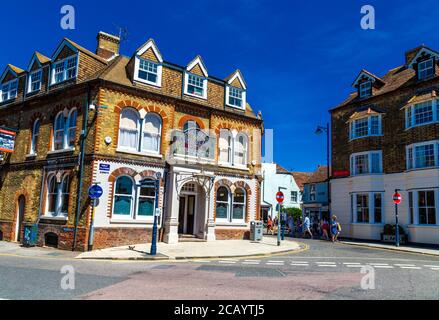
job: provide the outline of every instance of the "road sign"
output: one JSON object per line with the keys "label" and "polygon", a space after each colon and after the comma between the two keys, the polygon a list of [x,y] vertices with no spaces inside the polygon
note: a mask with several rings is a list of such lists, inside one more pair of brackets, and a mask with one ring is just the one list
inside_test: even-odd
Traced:
{"label": "road sign", "polygon": [[401,203],[402,199],[402,197],[400,193],[396,192],[393,196],[393,202],[398,205]]}
{"label": "road sign", "polygon": [[89,196],[92,200],[99,199],[103,194],[103,188],[98,185],[94,185],[90,187],[88,192]]}
{"label": "road sign", "polygon": [[285,198],[283,193],[282,192],[278,192],[276,195],[276,199],[278,202],[279,203],[283,203]]}

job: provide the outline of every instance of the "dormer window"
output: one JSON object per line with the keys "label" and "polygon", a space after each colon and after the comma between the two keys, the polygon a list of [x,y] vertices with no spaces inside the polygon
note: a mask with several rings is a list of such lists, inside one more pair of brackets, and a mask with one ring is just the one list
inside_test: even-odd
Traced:
{"label": "dormer window", "polygon": [[367,81],[362,83],[359,85],[359,94],[360,98],[363,98],[368,97],[372,95],[372,83],[371,81]]}
{"label": "dormer window", "polygon": [[146,81],[153,84],[157,84],[158,74],[158,64],[154,63],[151,61],[146,60],[142,59],[139,59],[139,65],[138,78]]}
{"label": "dormer window", "polygon": [[228,104],[235,107],[240,108],[244,108],[243,103],[243,97],[244,91],[240,89],[234,87],[230,87],[229,89],[228,96]]}
{"label": "dormer window", "polygon": [[77,56],[73,56],[58,62],[54,63],[52,69],[52,84],[57,84],[77,77]]}
{"label": "dormer window", "polygon": [[42,73],[41,69],[30,74],[29,77],[28,91],[29,93],[38,91],[41,89],[42,79]]}
{"label": "dormer window", "polygon": [[1,102],[2,102],[14,99],[17,97],[18,84],[18,80],[16,79],[11,81],[10,81],[2,85],[1,90]]}
{"label": "dormer window", "polygon": [[186,81],[185,92],[186,94],[195,96],[200,97],[206,99],[207,97],[207,79],[200,76],[194,74],[186,73]]}
{"label": "dormer window", "polygon": [[432,58],[425,61],[423,61],[418,63],[418,78],[419,80],[426,79],[434,75],[434,59]]}

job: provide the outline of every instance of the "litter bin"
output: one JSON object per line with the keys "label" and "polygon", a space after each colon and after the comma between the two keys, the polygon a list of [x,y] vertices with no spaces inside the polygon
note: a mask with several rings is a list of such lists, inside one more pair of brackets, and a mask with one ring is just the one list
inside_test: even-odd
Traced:
{"label": "litter bin", "polygon": [[253,221],[251,222],[250,239],[252,241],[261,241],[263,237],[263,222],[259,221]]}
{"label": "litter bin", "polygon": [[37,243],[38,225],[36,224],[29,224],[24,226],[23,246],[26,247],[35,247]]}

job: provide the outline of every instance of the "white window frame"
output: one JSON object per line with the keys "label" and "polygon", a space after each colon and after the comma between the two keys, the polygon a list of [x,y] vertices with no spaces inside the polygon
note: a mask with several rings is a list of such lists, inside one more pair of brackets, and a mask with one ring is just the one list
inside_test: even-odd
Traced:
{"label": "white window frame", "polygon": [[297,191],[291,191],[291,202],[294,203],[298,203],[299,201],[298,202],[299,198],[299,192]]}
{"label": "white window frame", "polygon": [[360,98],[364,98],[372,96],[372,90],[373,82],[369,80],[370,81],[366,81],[359,84],[359,94]]}
{"label": "white window frame", "polygon": [[[149,85],[150,85],[161,88],[162,86],[162,77],[163,67],[162,63],[158,62],[156,62],[136,56],[135,61],[134,80],[137,82],[143,83]],[[145,61],[146,63],[150,63],[156,65],[157,69],[157,73],[156,75],[157,77],[156,82],[149,81],[145,79],[139,77],[139,76],[141,61]],[[153,73],[152,72],[146,71],[145,69],[145,72]]]}
{"label": "white window frame", "polygon": [[[39,132],[41,127],[41,123],[40,119],[36,119],[33,124],[32,129],[31,145],[30,150],[30,155],[35,155],[37,154],[37,150],[38,138],[40,134]],[[38,128],[38,132],[36,129],[37,124],[39,125]]]}
{"label": "white window frame", "polygon": [[[228,129],[221,129],[218,141],[218,147],[219,153],[218,160],[219,164],[226,165],[233,165],[233,142],[234,140],[232,132]],[[227,139],[227,150],[223,149],[222,148],[221,143],[221,139],[224,139],[223,138]],[[221,158],[221,153],[227,151],[228,160],[224,162]]]}
{"label": "white window frame", "polygon": [[[365,117],[355,119],[349,122],[349,131],[350,141],[367,137],[376,136],[382,136],[383,134],[382,121],[382,116],[383,115],[379,114],[377,115],[373,115]],[[363,120],[367,119],[368,127],[368,133],[365,135],[357,136],[356,134],[355,125],[357,121],[365,121]],[[372,134],[372,118],[374,117],[378,117],[378,133],[376,133]]]}
{"label": "white window frame", "polygon": [[[415,127],[428,125],[430,124],[439,122],[439,105],[438,100],[434,99],[435,100],[426,101],[408,106],[405,110],[406,125],[406,129],[414,128]],[[416,113],[415,115],[416,108],[421,107],[423,104],[431,102],[432,108],[432,120],[427,122],[415,124],[416,117]]]}
{"label": "white window frame", "polygon": [[[119,118],[118,143],[117,150],[127,152],[131,152],[135,153],[144,154],[159,155],[161,151],[161,146],[163,135],[162,137],[163,125],[163,120],[159,114],[152,112],[147,112],[142,116],[135,108],[128,107],[122,111]],[[124,110],[129,109],[135,112],[137,116],[137,133],[136,148],[129,147],[121,145],[120,133],[121,127],[121,122]],[[153,115],[155,117],[160,121],[160,125],[158,137],[158,150],[143,150],[144,133],[143,129],[145,125],[145,120],[149,115]]]}
{"label": "white window frame", "polygon": [[[116,178],[116,179],[114,183],[113,197],[112,218],[115,220],[134,220],[134,216],[136,200],[137,198],[136,189],[136,181],[131,177],[127,175],[121,175]],[[116,200],[116,196],[127,197],[131,197],[131,199],[130,214],[128,215],[116,214],[115,212]],[[117,183],[119,179],[123,178],[125,177],[131,180],[132,184],[132,192],[130,196],[125,194],[118,194],[116,193],[117,189]]]}
{"label": "white window frame", "polygon": [[[68,193],[63,193],[62,187],[67,179],[68,186],[68,191],[69,191],[71,182],[69,173],[65,172],[62,172],[60,182],[57,181],[56,173],[51,173],[47,175],[46,182],[46,205],[44,215],[45,217],[56,218],[68,218],[68,212],[62,212],[63,202],[63,195]],[[55,211],[50,213],[49,208],[49,184],[51,179],[54,179],[55,187],[55,193],[53,193],[55,196]],[[69,195],[68,204],[68,208],[71,199]]]}
{"label": "white window frame", "polygon": [[[50,84],[51,86],[55,85],[74,79],[76,79],[78,75],[79,59],[79,54],[76,54],[59,61],[53,62],[51,66],[51,75],[50,80],[51,78]],[[68,64],[71,59],[76,59],[75,69],[75,73],[73,77],[69,78],[67,78],[68,72],[74,68],[68,68]],[[62,80],[58,81],[56,81],[56,70],[57,66],[63,64],[62,75],[63,75]]]}
{"label": "white window frame", "polygon": [[[430,140],[432,141],[427,141],[419,143],[416,143],[406,146],[406,162],[407,170],[429,169],[439,167],[439,140]],[[434,155],[434,159],[435,163],[433,166],[421,167],[417,167],[416,164],[416,148],[419,147],[425,146],[426,145],[433,145]]]}
{"label": "white window frame", "polygon": [[[351,193],[351,212],[352,222],[355,224],[372,224],[383,225],[385,222],[385,192],[379,191],[372,191],[370,192],[359,192]],[[357,203],[357,199],[358,195],[368,195],[368,209],[369,221],[359,222],[358,220]],[[381,222],[375,222],[375,195],[380,193],[381,197]]]}
{"label": "white window frame", "polygon": [[[187,95],[194,97],[200,98],[206,100],[207,100],[207,91],[208,81],[206,77],[200,76],[186,71],[185,73],[185,77],[184,94]],[[203,82],[203,95],[199,95],[190,93],[188,92],[189,80],[189,76],[192,76],[200,78]]]}
{"label": "white window frame", "polygon": [[[27,93],[33,93],[38,92],[41,90],[42,86],[42,80],[43,74],[42,69],[39,69],[29,74],[28,79],[28,84]],[[39,79],[38,81],[34,81],[32,77],[36,75],[39,75]],[[33,89],[33,84],[36,83],[38,84],[38,88],[37,89]]]}
{"label": "white window frame", "polygon": [[[428,79],[434,76],[435,72],[435,62],[434,58],[431,58],[424,61],[419,62],[418,65],[418,78],[419,80],[423,80]],[[431,70],[430,69],[432,70],[432,74],[431,75],[427,75],[427,70]],[[430,67],[426,67],[427,63],[431,63],[431,65]],[[422,75],[423,72],[425,72],[425,76]]]}
{"label": "white window frame", "polygon": [[[370,151],[355,153],[350,156],[350,168],[351,176],[368,175],[379,175],[383,173],[383,161],[382,150],[372,150],[374,151]],[[356,158],[360,156],[367,156],[367,172],[361,173],[357,173],[356,162]],[[373,167],[373,154],[378,154],[379,156],[379,172],[371,172]]]}
{"label": "white window frame", "polygon": [[[220,203],[228,204],[227,205],[227,214],[226,218],[220,218],[216,217],[216,222],[219,223],[230,223],[231,212],[232,194],[232,193],[229,187],[222,185],[217,189],[215,196],[216,202],[215,206],[215,210],[216,210],[218,201]],[[228,196],[227,197],[227,202],[217,200],[217,196],[220,188],[224,187],[227,191]]]}
{"label": "white window frame", "polygon": [[309,199],[310,202],[315,202],[317,199],[317,188],[316,184],[310,184],[309,189],[310,190]]}
{"label": "white window frame", "polygon": [[[231,196],[232,204],[231,202],[230,213],[230,223],[245,223],[246,216],[247,210],[247,196],[248,198],[247,191],[243,188],[236,188],[235,193],[232,193]],[[232,207],[236,204],[239,205],[243,205],[243,218],[241,219],[234,219],[233,216],[233,212],[234,208]],[[244,201],[243,203],[235,202],[235,195],[237,190],[242,190],[244,194]]]}
{"label": "white window frame", "polygon": [[[412,206],[413,213],[413,221],[411,221],[411,225],[416,226],[428,226],[430,227],[439,226],[439,188],[426,188],[424,189],[416,189],[408,190],[409,196],[410,198],[410,192],[412,195],[413,208]],[[436,224],[420,224],[419,221],[419,193],[422,192],[430,192],[434,192],[435,201],[436,219]],[[410,211],[411,209],[407,200],[407,207],[409,210],[409,217],[410,215]]]}
{"label": "white window frame", "polygon": [[[228,106],[242,110],[246,110],[246,90],[235,87],[228,85],[226,87],[226,105]],[[242,105],[240,106],[230,103],[231,93],[233,90],[237,90],[240,91],[241,95],[241,99]]]}
{"label": "white window frame", "polygon": [[[156,196],[157,191],[154,186],[155,194],[153,197],[149,196],[141,196],[140,188],[145,188],[145,186],[139,185],[134,184],[135,199],[135,203],[134,204],[135,208],[133,209],[134,215],[132,219],[135,220],[139,221],[152,222],[154,221],[156,204],[157,194]],[[141,198],[152,199],[154,200],[153,209],[153,214],[150,216],[143,216],[139,215],[140,200]],[[156,181],[152,178],[148,179],[146,180],[149,180],[155,183]]]}
{"label": "white window frame", "polygon": [[[76,142],[77,122],[77,117],[78,113],[76,108],[72,108],[69,112],[67,117],[64,117],[64,112],[60,111],[55,117],[53,125],[52,144],[52,151],[59,151],[66,150],[70,151],[75,149],[75,145],[71,146],[68,144],[70,143],[69,138],[69,133],[73,128],[75,131],[75,140]],[[56,127],[57,119],[62,116],[63,125],[62,148],[60,149],[56,149],[55,146],[56,132],[62,130],[56,130],[57,126]],[[73,113],[76,113],[76,119],[75,126],[70,127],[70,118],[72,117]]]}
{"label": "white window frame", "polygon": [[[17,98],[18,94],[18,79],[16,78],[1,85],[0,90],[0,102],[4,102],[12,100]],[[7,97],[5,98],[3,98],[4,93],[5,95],[5,90]],[[12,88],[11,90],[13,84],[14,86],[13,90]],[[13,94],[11,94],[11,92],[16,92]],[[7,90],[4,89],[7,87]]]}

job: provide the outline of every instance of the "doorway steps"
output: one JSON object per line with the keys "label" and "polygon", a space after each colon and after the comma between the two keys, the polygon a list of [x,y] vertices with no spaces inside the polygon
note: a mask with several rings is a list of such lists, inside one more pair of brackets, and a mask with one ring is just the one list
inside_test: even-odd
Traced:
{"label": "doorway steps", "polygon": [[198,238],[194,235],[179,235],[179,242],[206,242],[206,240]]}

